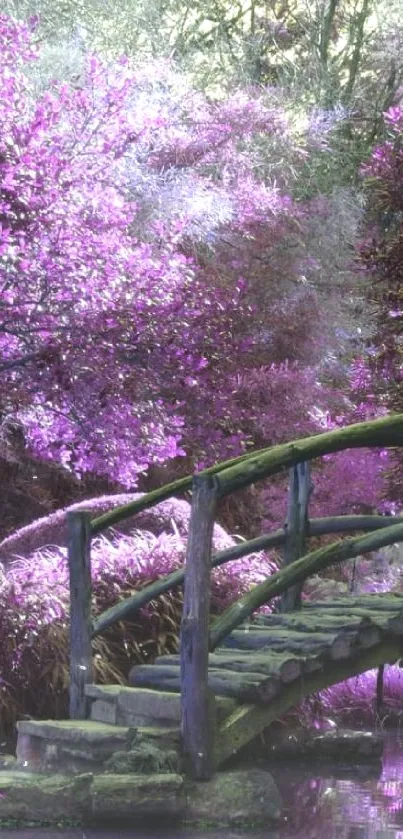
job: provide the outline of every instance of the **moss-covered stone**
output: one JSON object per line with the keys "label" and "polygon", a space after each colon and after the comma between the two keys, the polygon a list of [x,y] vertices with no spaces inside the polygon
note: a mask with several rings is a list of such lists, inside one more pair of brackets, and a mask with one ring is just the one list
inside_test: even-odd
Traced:
{"label": "moss-covered stone", "polygon": [[186,783],[185,787],[186,795],[186,822],[193,823],[207,822],[216,825],[229,825],[250,823],[261,824],[280,821],[283,806],[280,794],[270,773],[264,770],[252,768],[221,772],[215,775],[210,781],[195,783]]}
{"label": "moss-covered stone", "polygon": [[178,753],[173,750],[162,750],[155,745],[146,741],[133,746],[129,751],[118,751],[113,754],[105,764],[105,770],[109,772],[121,774],[132,773],[154,774],[175,773],[179,771],[179,758]]}
{"label": "moss-covered stone", "polygon": [[129,727],[122,727],[90,721],[53,720],[51,721],[22,721],[18,723],[17,762],[18,767],[26,767],[36,772],[48,772],[52,771],[76,774],[103,771],[105,761],[116,751],[128,748]]}
{"label": "moss-covered stone", "polygon": [[185,807],[184,786],[182,776],[175,774],[165,774],[148,776],[139,774],[123,774],[117,775],[103,774],[94,777],[92,788],[92,816],[95,821],[112,822],[123,821],[144,821],[159,820],[168,816],[173,820],[179,820],[183,817]]}
{"label": "moss-covered stone", "polygon": [[91,785],[93,776],[89,773],[72,777],[57,775],[46,776],[33,773],[13,771],[7,772],[0,772],[0,820],[12,819],[17,820],[50,821],[67,818],[78,819],[85,818],[91,812]]}

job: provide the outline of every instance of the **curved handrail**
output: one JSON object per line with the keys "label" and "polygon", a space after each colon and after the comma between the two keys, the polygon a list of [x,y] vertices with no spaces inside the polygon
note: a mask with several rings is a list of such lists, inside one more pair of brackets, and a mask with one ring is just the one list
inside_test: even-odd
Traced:
{"label": "curved handrail", "polygon": [[[299,438],[291,442],[261,449],[215,465],[203,471],[199,475],[217,475],[218,490],[221,497],[271,475],[278,473],[295,464],[344,449],[359,447],[387,447],[403,445],[403,413],[367,422],[353,424],[342,428],[304,438]],[[185,477],[145,494],[142,498],[117,508],[91,521],[91,534],[94,535],[126,518],[155,505],[163,500],[191,489],[194,475]]]}
{"label": "curved handrail", "polygon": [[[146,586],[129,597],[121,601],[104,612],[92,623],[92,637],[98,635],[105,631],[114,623],[132,618],[140,609],[152,600],[169,590],[183,584],[185,579],[185,568],[180,568]],[[346,516],[326,517],[309,520],[307,535],[312,537],[332,533],[345,533],[350,532],[383,529],[391,526],[392,522],[396,525],[403,524],[403,518],[390,516],[360,516]],[[280,546],[285,542],[285,529],[280,529],[272,533],[239,543],[212,556],[211,568],[216,568],[230,561],[238,559],[255,552]]]}
{"label": "curved handrail", "polygon": [[292,585],[302,582],[308,577],[338,562],[353,558],[363,553],[368,553],[394,543],[403,542],[403,523],[386,528],[381,532],[377,532],[335,543],[316,550],[299,559],[275,573],[271,577],[259,584],[229,607],[213,624],[209,637],[209,649],[213,651],[220,641],[247,618],[250,614],[269,600],[285,591]]}

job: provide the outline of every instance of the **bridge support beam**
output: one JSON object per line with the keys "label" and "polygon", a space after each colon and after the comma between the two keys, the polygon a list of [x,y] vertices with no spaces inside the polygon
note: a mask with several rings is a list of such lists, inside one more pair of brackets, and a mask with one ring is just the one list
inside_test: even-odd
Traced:
{"label": "bridge support beam", "polygon": [[214,755],[214,760],[216,768],[256,737],[275,720],[310,694],[385,664],[393,664],[402,657],[402,638],[384,638],[377,646],[363,651],[352,659],[330,662],[325,664],[322,671],[304,675],[283,690],[280,697],[265,705],[245,705],[240,707],[227,718],[217,733]]}

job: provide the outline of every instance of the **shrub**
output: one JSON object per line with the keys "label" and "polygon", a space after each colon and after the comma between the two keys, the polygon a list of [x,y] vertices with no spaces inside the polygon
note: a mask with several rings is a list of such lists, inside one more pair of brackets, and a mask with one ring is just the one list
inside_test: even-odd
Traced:
{"label": "shrub", "polygon": [[[14,541],[14,549],[36,545],[36,549],[24,558],[10,561],[1,581],[0,643],[0,701],[2,725],[9,731],[17,718],[24,714],[40,717],[66,717],[68,704],[68,632],[69,610],[68,573],[65,548],[61,546],[37,549],[37,534],[53,527],[52,538],[60,541],[62,516],[56,522],[53,515],[53,524],[44,520],[33,524],[31,530],[32,542],[23,536]],[[93,615],[97,616],[123,598],[184,564],[186,546],[184,536],[191,505],[174,499],[146,512],[150,526],[154,525],[157,534],[145,529],[99,537],[92,541]],[[149,603],[130,621],[115,624],[102,636],[93,641],[95,676],[98,683],[125,683],[129,669],[135,662],[152,662],[156,655],[177,651],[182,604],[182,589],[178,588]],[[272,572],[275,564],[263,554],[256,554],[212,571],[211,614],[218,614],[253,584]],[[213,538],[215,552],[235,542],[217,525]],[[97,499],[101,506],[105,499]]]}

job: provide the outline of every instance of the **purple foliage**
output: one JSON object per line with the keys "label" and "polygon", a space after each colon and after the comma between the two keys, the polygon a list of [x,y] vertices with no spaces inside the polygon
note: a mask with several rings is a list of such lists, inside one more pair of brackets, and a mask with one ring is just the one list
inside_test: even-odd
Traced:
{"label": "purple foliage", "polygon": [[[320,692],[320,716],[329,717],[340,723],[352,724],[352,726],[373,725],[377,718],[376,703],[376,685],[378,670],[374,669],[362,674],[344,681]],[[402,669],[397,665],[386,665],[384,673],[384,706],[383,715],[384,721],[394,724],[401,719],[402,713],[403,679]]]}
{"label": "purple foliage", "polygon": [[[12,724],[13,716],[23,713],[38,716],[66,716],[68,660],[69,586],[66,547],[37,549],[26,558],[9,562],[6,576],[2,573],[0,584],[1,603],[0,618],[0,702],[3,726]],[[94,538],[91,551],[92,567],[93,613],[97,615],[140,588],[182,566],[185,560],[186,540],[181,532],[189,512],[189,504],[176,501],[172,504],[162,503],[154,518],[149,514],[148,523],[158,531],[158,535],[145,529]],[[133,661],[149,660],[149,656],[177,650],[182,595],[175,593],[148,604],[131,621],[117,624],[103,636],[94,640],[94,661],[97,681],[124,682]],[[264,575],[272,573],[275,564],[262,553],[214,570],[212,574],[211,595],[211,609],[215,615],[224,609]],[[215,551],[230,546],[234,541],[217,525],[213,539]],[[38,686],[46,678],[46,692],[38,691]],[[63,534],[59,517],[59,529],[52,529],[56,536]],[[170,514],[178,511],[178,528]]]}
{"label": "purple foliage", "polygon": [[28,444],[36,456],[55,460],[79,474],[88,471],[106,475],[132,490],[147,467],[186,454],[200,465],[227,457],[253,446],[285,440],[319,427],[313,409],[327,410],[333,388],[318,385],[321,363],[331,329],[330,313],[310,284],[301,283],[302,264],[311,256],[298,238],[308,218],[311,224],[330,211],[325,201],[299,205],[267,178],[262,140],[284,137],[291,143],[284,111],[262,90],[251,87],[215,102],[188,86],[167,61],[135,69],[126,58],[110,64],[88,53],[78,83],[51,82],[35,97],[26,72],[38,53],[27,28],[2,15],[0,27],[2,101],[0,111],[0,335],[1,411],[22,419]]}
{"label": "purple foliage", "polygon": [[[141,492],[107,496],[103,496],[75,503],[35,521],[12,534],[0,543],[0,561],[8,563],[15,556],[27,558],[36,551],[51,546],[67,546],[66,514],[71,511],[88,510],[94,518],[114,508],[128,503],[142,497]],[[190,504],[183,500],[173,498],[163,501],[154,507],[127,518],[103,534],[109,536],[112,531],[127,533],[133,530],[147,530],[157,536],[163,533],[177,534],[182,538],[186,537],[190,512]],[[220,525],[216,524],[214,531],[215,550],[221,550],[234,543]]]}

